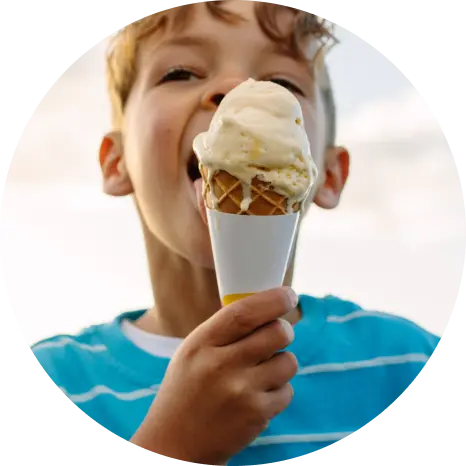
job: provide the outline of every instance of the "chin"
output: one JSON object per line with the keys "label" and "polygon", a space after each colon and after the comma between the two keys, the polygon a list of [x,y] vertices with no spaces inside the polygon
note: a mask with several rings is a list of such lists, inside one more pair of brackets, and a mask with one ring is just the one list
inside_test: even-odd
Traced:
{"label": "chin", "polygon": [[[182,238],[177,238],[182,240],[176,244],[172,243],[170,249],[175,252],[190,264],[193,266],[214,270],[214,260],[210,237],[208,230],[206,229],[202,223],[202,228],[197,228],[196,223],[190,225],[191,234]],[[184,232],[187,229],[185,225]]]}
{"label": "chin", "polygon": [[209,237],[208,241],[202,241],[191,245],[190,250],[186,257],[188,261],[194,265],[208,269],[215,270],[213,252],[211,246],[210,239]]}
{"label": "chin", "polygon": [[213,257],[209,257],[197,255],[196,256],[189,259],[192,264],[199,267],[210,270],[215,270],[214,262]]}

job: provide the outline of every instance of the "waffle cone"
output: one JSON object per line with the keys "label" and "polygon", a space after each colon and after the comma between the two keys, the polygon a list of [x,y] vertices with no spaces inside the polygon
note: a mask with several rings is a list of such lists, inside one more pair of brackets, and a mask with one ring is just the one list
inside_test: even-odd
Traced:
{"label": "waffle cone", "polygon": [[[241,203],[243,199],[243,191],[241,181],[227,172],[222,170],[215,173],[209,181],[206,168],[201,165],[200,170],[205,186],[204,196],[207,208],[221,212],[231,214],[264,216],[277,215],[284,215],[288,213],[287,208],[288,198],[275,192],[268,183],[263,182],[256,177],[252,180],[251,191],[251,203],[246,211],[241,211]],[[297,201],[293,206],[293,212],[298,212],[300,207]],[[217,206],[214,205],[213,198],[217,199]]]}

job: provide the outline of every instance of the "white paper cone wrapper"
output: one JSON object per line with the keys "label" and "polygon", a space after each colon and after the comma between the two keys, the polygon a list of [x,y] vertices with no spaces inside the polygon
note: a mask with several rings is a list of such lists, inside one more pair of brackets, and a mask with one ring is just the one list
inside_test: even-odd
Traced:
{"label": "white paper cone wrapper", "polygon": [[222,300],[227,296],[248,294],[262,291],[272,288],[282,286],[295,236],[300,213],[285,215],[256,216],[228,214],[208,209],[207,214],[219,290]]}

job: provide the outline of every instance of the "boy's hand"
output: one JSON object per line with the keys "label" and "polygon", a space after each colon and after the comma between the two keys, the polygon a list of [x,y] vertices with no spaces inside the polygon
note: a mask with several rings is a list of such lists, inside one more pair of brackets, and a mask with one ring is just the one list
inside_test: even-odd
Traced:
{"label": "boy's hand", "polygon": [[292,290],[284,287],[256,294],[223,308],[189,335],[171,361],[160,389],[144,421],[131,441],[137,445],[172,458],[207,464],[224,464],[234,455],[244,448],[266,428],[270,420],[288,406],[294,394],[289,381],[297,373],[297,360],[291,353],[281,352],[293,339],[293,330],[289,322],[279,319],[297,306],[297,296]]}

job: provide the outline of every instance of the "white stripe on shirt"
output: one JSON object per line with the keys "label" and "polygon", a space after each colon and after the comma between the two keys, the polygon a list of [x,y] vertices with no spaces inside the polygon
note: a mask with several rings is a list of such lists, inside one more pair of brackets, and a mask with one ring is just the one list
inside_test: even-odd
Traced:
{"label": "white stripe on shirt", "polygon": [[75,403],[83,403],[88,402],[101,395],[109,395],[124,401],[131,401],[155,395],[160,385],[155,385],[151,387],[128,392],[117,392],[106,386],[100,385],[94,387],[87,392],[79,394],[69,394],[64,387],[59,387],[69,399]]}
{"label": "white stripe on shirt", "polygon": [[38,343],[38,344],[32,347],[33,351],[51,348],[58,348],[63,347],[69,345],[73,345],[83,350],[94,352],[100,352],[107,351],[107,347],[104,344],[92,345],[78,342],[70,337],[63,337],[57,341],[47,341],[42,343]]}
{"label": "white stripe on shirt", "polygon": [[386,314],[380,312],[372,311],[373,312],[362,310],[358,310],[341,316],[339,315],[328,315],[326,320],[330,323],[344,323],[358,318],[365,317],[393,318],[397,316]]}
{"label": "white stripe on shirt", "polygon": [[260,446],[276,444],[293,443],[325,442],[331,442],[340,440],[354,432],[331,432],[329,433],[307,434],[281,435],[271,436],[267,436],[259,437],[250,444],[250,446]]}
{"label": "white stripe on shirt", "polygon": [[426,363],[430,357],[421,353],[407,353],[409,354],[390,356],[383,356],[367,360],[351,361],[339,363],[329,363],[303,367],[303,368],[299,370],[298,375],[305,375],[317,373],[336,372],[376,367],[390,365],[396,365],[410,363]]}

